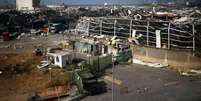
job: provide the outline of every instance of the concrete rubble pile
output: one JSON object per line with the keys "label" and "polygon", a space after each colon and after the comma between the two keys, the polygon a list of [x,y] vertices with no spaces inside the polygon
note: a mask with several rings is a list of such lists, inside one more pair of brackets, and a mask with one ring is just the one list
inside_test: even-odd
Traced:
{"label": "concrete rubble pile", "polygon": [[200,78],[201,74],[201,70],[191,69],[190,71],[184,72],[179,73],[184,76],[199,76]]}
{"label": "concrete rubble pile", "polygon": [[[201,22],[200,17],[201,17],[201,13],[200,9],[196,8],[190,8],[176,9],[178,10],[172,9],[174,8],[168,10],[167,8],[153,8],[149,7],[139,8],[135,7],[131,8],[125,8],[127,7],[123,8],[116,9],[121,13],[121,14],[116,17],[84,17],[80,19],[79,20],[77,25],[76,30],[79,34],[79,32],[90,34],[97,34],[114,35],[114,30],[114,28],[116,33],[115,34],[119,37],[127,38],[131,36],[130,34],[134,31],[132,30],[137,30],[135,34],[137,36],[141,36],[138,40],[140,45],[147,45],[147,33],[149,33],[150,37],[149,35],[150,46],[155,46],[156,42],[155,36],[155,32],[156,30],[160,30],[162,39],[162,47],[167,48],[167,43],[169,39],[167,38],[170,38],[171,42],[169,43],[172,48],[192,49],[193,48],[194,40],[196,45],[195,45],[197,49],[201,48],[200,45],[201,42],[200,37]],[[148,29],[149,32],[147,32],[147,26],[149,26]],[[168,35],[168,33],[170,33],[170,37]],[[131,22],[132,19],[132,24]],[[196,37],[193,36],[195,35]]]}
{"label": "concrete rubble pile", "polygon": [[137,59],[133,59],[133,63],[142,65],[150,67],[159,68],[163,68],[168,67],[168,64],[152,63],[144,62],[142,61]]}

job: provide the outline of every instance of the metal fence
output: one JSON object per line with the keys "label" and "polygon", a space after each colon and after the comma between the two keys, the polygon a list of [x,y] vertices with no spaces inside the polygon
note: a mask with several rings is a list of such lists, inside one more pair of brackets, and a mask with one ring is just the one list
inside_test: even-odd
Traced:
{"label": "metal fence", "polygon": [[[194,24],[177,24],[172,22],[164,21],[152,21],[138,20],[119,18],[106,18],[100,17],[102,18],[84,18],[80,19],[78,24],[76,27],[76,31],[82,33],[92,34],[103,35],[110,35],[117,36],[123,38],[136,37],[140,37],[138,40],[140,44],[140,45],[152,47],[163,48],[172,49],[170,48],[189,49],[195,51],[195,31]],[[160,45],[160,47],[157,47],[158,42]]]}

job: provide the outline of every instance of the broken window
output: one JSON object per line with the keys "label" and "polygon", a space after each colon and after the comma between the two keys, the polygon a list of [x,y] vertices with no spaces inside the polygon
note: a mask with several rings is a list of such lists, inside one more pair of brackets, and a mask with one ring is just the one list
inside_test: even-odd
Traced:
{"label": "broken window", "polygon": [[57,55],[56,60],[58,63],[59,61],[59,57]]}

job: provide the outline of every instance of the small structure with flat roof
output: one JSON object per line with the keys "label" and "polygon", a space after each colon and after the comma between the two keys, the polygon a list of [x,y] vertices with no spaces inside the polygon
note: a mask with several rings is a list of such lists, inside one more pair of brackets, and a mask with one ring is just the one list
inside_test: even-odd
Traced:
{"label": "small structure with flat roof", "polygon": [[53,65],[58,66],[62,68],[66,67],[67,65],[72,63],[73,58],[73,54],[72,54],[68,52],[56,50],[57,51],[47,53],[48,60],[50,60]]}

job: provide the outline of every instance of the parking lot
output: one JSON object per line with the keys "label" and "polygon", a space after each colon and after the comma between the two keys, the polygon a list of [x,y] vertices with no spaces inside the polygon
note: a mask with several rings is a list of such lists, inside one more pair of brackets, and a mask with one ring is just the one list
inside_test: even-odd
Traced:
{"label": "parking lot", "polygon": [[[114,71],[115,71],[114,92],[114,101],[201,101],[201,78],[190,77],[180,76],[179,73],[175,72],[175,71],[163,68],[159,69],[160,68],[153,68],[135,64],[131,65],[120,65],[115,67]],[[83,101],[112,101],[112,83],[110,79],[103,79],[107,84],[107,92],[103,93],[99,95],[91,96],[89,96],[82,100]],[[111,73],[111,69],[107,70],[107,74]]]}

